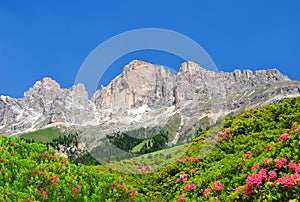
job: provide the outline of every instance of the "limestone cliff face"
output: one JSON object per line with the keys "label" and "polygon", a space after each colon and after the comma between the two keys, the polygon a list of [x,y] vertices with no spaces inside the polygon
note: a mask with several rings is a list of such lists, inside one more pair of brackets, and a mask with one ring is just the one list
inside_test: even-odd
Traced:
{"label": "limestone cliff face", "polygon": [[157,66],[140,61],[133,61],[124,68],[123,72],[106,87],[104,87],[96,92],[92,99],[98,109],[106,109],[118,106],[138,107],[145,105],[152,107],[168,106],[182,104],[190,100],[202,102],[206,102],[213,99],[225,102],[228,96],[239,95],[249,92],[268,87],[276,83],[283,83],[291,80],[282,74],[277,70],[273,69],[269,70],[261,70],[254,73],[250,70],[246,70],[242,73],[239,69],[231,73],[225,72],[216,72],[207,70],[192,62],[186,62],[182,64],[177,75],[172,74],[162,66]]}
{"label": "limestone cliff face", "polygon": [[134,61],[127,65],[124,69],[122,73],[116,78],[107,86],[97,91],[94,95],[92,99],[98,109],[104,109],[111,108],[117,106],[139,107],[145,105],[152,107],[164,105],[170,106],[174,101],[174,89],[175,81],[176,77],[163,67],[140,61]]}
{"label": "limestone cliff face", "polygon": [[171,116],[178,112],[181,116],[182,126],[191,124],[191,120],[197,121],[200,117],[206,116],[215,121],[232,111],[242,108],[246,109],[289,97],[300,96],[300,82],[292,81],[275,69],[267,70],[261,70],[254,72],[247,70],[243,71],[237,70],[233,72],[216,72],[207,70],[192,62],[183,62],[177,75],[173,74],[166,68],[141,61],[135,60],[124,67],[122,73],[114,79],[111,83],[95,92],[91,100],[88,99],[88,95],[83,85],[79,84],[68,89],[60,87],[58,83],[49,78],[45,78],[41,81],[36,82],[34,86],[24,93],[24,98],[16,99],[5,96],[0,96],[0,133],[5,133],[11,135],[35,130],[57,124],[71,125],[97,126],[102,125],[99,133],[104,134],[119,130],[127,130],[137,127],[161,125]]}

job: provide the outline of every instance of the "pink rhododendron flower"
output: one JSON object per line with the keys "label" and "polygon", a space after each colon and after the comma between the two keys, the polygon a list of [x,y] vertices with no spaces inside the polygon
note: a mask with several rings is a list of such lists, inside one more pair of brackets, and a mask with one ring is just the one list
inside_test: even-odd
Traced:
{"label": "pink rhododendron flower", "polygon": [[280,139],[281,141],[286,140],[289,138],[289,134],[285,133],[285,134],[280,135]]}
{"label": "pink rhododendron flower", "polygon": [[251,168],[252,171],[256,170],[259,166],[259,164],[254,164]]}
{"label": "pink rhododendron flower", "polygon": [[282,163],[285,164],[287,163],[287,159],[283,157],[281,160]]}
{"label": "pink rhododendron flower", "polygon": [[51,156],[51,159],[54,160],[56,159],[56,156]]}
{"label": "pink rhododendron flower", "polygon": [[268,145],[266,147],[266,152],[269,152],[271,147],[272,146]]}
{"label": "pink rhododendron flower", "polygon": [[76,196],[79,192],[75,187],[73,190],[73,192]]}
{"label": "pink rhododendron flower", "polygon": [[56,176],[52,178],[52,182],[55,183],[59,180],[58,176]]}
{"label": "pink rhododendron flower", "polygon": [[42,191],[44,199],[47,199],[48,197],[47,193],[45,192],[47,191]]}
{"label": "pink rhododendron flower", "polygon": [[295,172],[300,173],[300,162],[295,169]]}
{"label": "pink rhododendron flower", "polygon": [[47,157],[47,154],[43,154],[42,157],[44,159],[48,158]]}
{"label": "pink rhododendron flower", "polygon": [[199,158],[185,158],[185,161],[188,162],[199,162]]}
{"label": "pink rhododendron flower", "polygon": [[204,196],[210,193],[211,189],[210,188],[206,188],[203,192],[203,196]]}
{"label": "pink rhododendron flower", "polygon": [[271,180],[275,180],[277,177],[277,173],[274,171],[269,171],[268,174],[270,178],[269,179]]}
{"label": "pink rhododendron flower", "polygon": [[282,178],[278,178],[277,181],[278,184],[282,184],[286,187],[287,187],[291,188],[294,184],[294,179],[291,177],[280,177]]}
{"label": "pink rhododendron flower", "polygon": [[3,147],[4,150],[7,148],[5,144]]}
{"label": "pink rhododendron flower", "polygon": [[264,161],[264,166],[266,167],[269,162],[270,160],[271,162],[272,158],[266,158]]}
{"label": "pink rhododendron flower", "polygon": [[184,200],[184,196],[183,195],[179,195],[178,198],[178,202],[183,202]]}
{"label": "pink rhododendron flower", "polygon": [[258,172],[259,176],[260,174],[262,178],[265,179],[267,175],[266,170],[267,169],[262,169]]}
{"label": "pink rhododendron flower", "polygon": [[297,164],[293,162],[290,162],[288,165],[289,170],[295,170],[297,166]]}
{"label": "pink rhododendron flower", "polygon": [[292,177],[290,178],[294,179],[294,181],[300,178],[300,174],[296,173],[290,176]]}
{"label": "pink rhododendron flower", "polygon": [[287,161],[286,158],[282,158],[281,160],[275,160],[275,164],[277,168],[281,169],[283,165],[285,165]]}
{"label": "pink rhododendron flower", "polygon": [[214,190],[217,191],[221,191],[222,189],[222,185],[220,181],[218,181],[214,183]]}
{"label": "pink rhododendron flower", "polygon": [[191,171],[192,174],[195,174],[196,171],[193,169]]}
{"label": "pink rhododendron flower", "polygon": [[244,191],[246,195],[251,196],[252,192],[251,188],[247,183],[244,188]]}
{"label": "pink rhododendron flower", "polygon": [[182,179],[182,182],[187,182],[187,174],[183,173],[185,174],[180,175],[180,179]]}
{"label": "pink rhododendron flower", "polygon": [[248,159],[250,156],[250,152],[248,150],[246,153],[246,158]]}
{"label": "pink rhododendron flower", "polygon": [[134,190],[130,190],[130,195],[132,196],[136,196],[137,192],[136,193],[136,189],[132,189]]}
{"label": "pink rhododendron flower", "polygon": [[[267,176],[266,169],[262,169],[257,173],[259,174],[253,174],[248,176],[247,179],[247,188],[249,188],[248,193],[250,193],[249,190],[251,191],[251,188],[254,186],[256,186],[256,188],[259,188],[262,182],[266,177]],[[246,192],[248,191],[246,191],[244,192],[248,195]],[[245,188],[246,190],[246,187]]]}
{"label": "pink rhododendron flower", "polygon": [[16,143],[12,142],[10,144],[11,146],[15,146],[13,145]]}
{"label": "pink rhododendron flower", "polygon": [[196,190],[196,185],[194,184],[187,184],[185,188],[185,191]]}

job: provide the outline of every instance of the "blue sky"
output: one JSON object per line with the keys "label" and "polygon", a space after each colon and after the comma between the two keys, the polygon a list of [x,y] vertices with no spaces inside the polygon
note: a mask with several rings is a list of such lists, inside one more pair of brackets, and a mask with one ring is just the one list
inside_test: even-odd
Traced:
{"label": "blue sky", "polygon": [[[85,1],[62,1],[58,0],[46,1],[35,0],[14,2],[9,0],[0,0],[0,65],[1,71],[0,94],[15,97],[22,97],[24,92],[36,82],[46,76],[51,77],[60,83],[63,88],[72,86],[80,66],[89,53],[101,43],[113,36],[129,30],[143,28],[156,28],[169,29],[184,34],[199,43],[208,53],[214,61],[219,70],[232,72],[235,68],[256,70],[259,69],[278,68],[281,72],[293,79],[300,80],[300,1],[296,0],[283,1],[275,0],[253,1],[212,0],[208,1],[196,0],[179,1],[175,0],[153,0],[149,1],[135,0]],[[134,59],[140,59],[172,67],[177,69],[182,61],[174,56],[155,51],[146,51],[126,55],[114,63],[103,80],[104,84],[120,72],[125,64]]]}

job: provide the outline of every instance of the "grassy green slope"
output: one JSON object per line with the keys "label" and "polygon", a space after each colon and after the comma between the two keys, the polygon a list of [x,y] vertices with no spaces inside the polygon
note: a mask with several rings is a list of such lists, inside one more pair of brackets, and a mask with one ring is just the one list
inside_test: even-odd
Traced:
{"label": "grassy green slope", "polygon": [[133,153],[139,152],[144,145],[149,143],[150,140],[144,140],[144,141],[134,147],[131,151]]}
{"label": "grassy green slope", "polygon": [[33,139],[36,141],[34,142],[39,142],[43,143],[50,142],[55,138],[57,138],[64,134],[59,130],[61,129],[55,128],[45,128],[47,129],[43,129],[36,131],[22,134],[18,137],[22,137],[28,139]]}

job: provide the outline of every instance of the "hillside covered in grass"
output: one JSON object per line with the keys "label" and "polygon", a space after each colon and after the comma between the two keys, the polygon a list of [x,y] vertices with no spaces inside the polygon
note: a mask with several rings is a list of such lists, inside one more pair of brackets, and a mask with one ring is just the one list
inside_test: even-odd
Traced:
{"label": "hillside covered in grass", "polygon": [[220,132],[205,131],[195,138],[191,145],[182,156],[160,171],[141,175],[124,173],[114,169],[108,169],[103,166],[88,166],[80,164],[71,164],[65,159],[55,155],[53,151],[47,151],[45,146],[37,143],[27,144],[19,139],[0,135],[0,201],[119,201],[231,201],[300,201],[300,145],[300,98],[294,98],[277,105],[272,104],[261,108],[251,110],[235,117],[226,119]]}
{"label": "hillside covered in grass", "polygon": [[[129,175],[126,176],[127,180],[134,181],[145,193],[149,191],[157,196],[159,201],[287,201],[292,200],[296,201],[300,200],[300,155],[299,151],[300,135],[300,98],[289,99],[278,105],[269,105],[262,108],[254,109],[233,118],[226,119],[224,125],[224,129],[217,134],[206,132],[194,140],[189,149],[181,158],[167,168],[159,172],[142,176],[138,179]],[[206,158],[201,158],[203,151],[208,151]]]}
{"label": "hillside covered in grass", "polygon": [[54,139],[64,135],[60,130],[61,129],[55,128],[46,128],[37,131],[25,133],[20,135],[20,137],[21,137],[28,140],[34,140],[36,142],[45,143],[50,142]]}
{"label": "hillside covered in grass", "polygon": [[72,164],[66,159],[57,155],[52,151],[47,151],[45,145],[36,143],[28,144],[25,141],[18,138],[10,138],[0,134],[0,201],[52,201],[141,201],[151,201],[151,197],[140,194],[138,189],[129,184],[127,184],[119,177],[111,173],[110,170],[102,166],[87,166],[80,164]]}

